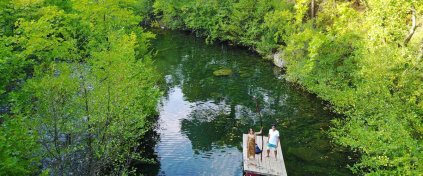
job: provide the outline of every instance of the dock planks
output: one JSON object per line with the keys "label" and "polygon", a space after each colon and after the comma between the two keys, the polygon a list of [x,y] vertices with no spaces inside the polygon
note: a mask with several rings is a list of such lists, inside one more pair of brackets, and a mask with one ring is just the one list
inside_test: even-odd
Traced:
{"label": "dock planks", "polygon": [[[287,176],[287,174],[284,161],[280,143],[280,141],[277,150],[277,160],[275,159],[274,152],[270,150],[270,157],[266,157],[267,153],[267,149],[266,145],[268,140],[268,137],[263,137],[264,143],[263,148],[263,160],[261,161],[260,153],[255,155],[255,159],[248,159],[247,156],[247,142],[248,136],[247,134],[243,134],[243,160],[244,172],[254,173],[257,174],[264,175]],[[256,142],[259,147],[262,148],[262,139],[261,135],[256,137]]]}

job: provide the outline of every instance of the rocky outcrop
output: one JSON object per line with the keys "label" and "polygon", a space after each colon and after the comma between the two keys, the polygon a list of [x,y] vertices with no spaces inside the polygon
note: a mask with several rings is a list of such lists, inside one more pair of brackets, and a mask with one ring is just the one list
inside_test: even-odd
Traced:
{"label": "rocky outcrop", "polygon": [[286,67],[286,61],[282,59],[283,53],[280,51],[279,51],[273,54],[273,62],[275,66],[282,68]]}

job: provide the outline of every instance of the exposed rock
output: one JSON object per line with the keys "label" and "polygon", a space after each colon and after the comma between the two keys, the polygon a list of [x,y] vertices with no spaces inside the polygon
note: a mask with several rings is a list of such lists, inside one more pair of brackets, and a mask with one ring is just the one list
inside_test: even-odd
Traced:
{"label": "exposed rock", "polygon": [[286,66],[286,61],[282,59],[283,53],[281,52],[277,52],[273,54],[273,61],[274,65],[276,65],[278,67],[282,68]]}
{"label": "exposed rock", "polygon": [[227,76],[232,75],[233,71],[231,69],[227,68],[224,68],[217,70],[212,73],[216,76]]}

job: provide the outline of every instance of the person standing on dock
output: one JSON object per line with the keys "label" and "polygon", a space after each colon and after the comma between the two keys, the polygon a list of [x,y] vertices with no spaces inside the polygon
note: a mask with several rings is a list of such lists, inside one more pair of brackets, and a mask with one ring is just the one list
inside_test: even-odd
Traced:
{"label": "person standing on dock", "polygon": [[262,133],[262,129],[261,127],[260,132],[254,132],[252,128],[249,129],[247,147],[248,147],[247,150],[248,151],[247,156],[249,160],[252,156],[253,160],[255,157],[256,151],[255,153],[256,137],[257,134],[261,134]]}
{"label": "person standing on dock", "polygon": [[279,132],[280,131],[276,130],[276,126],[277,125],[273,124],[271,129],[270,129],[268,134],[269,140],[267,146],[267,156],[265,157],[269,157],[270,150],[274,151],[275,157],[276,159],[277,157],[277,151],[279,140]]}

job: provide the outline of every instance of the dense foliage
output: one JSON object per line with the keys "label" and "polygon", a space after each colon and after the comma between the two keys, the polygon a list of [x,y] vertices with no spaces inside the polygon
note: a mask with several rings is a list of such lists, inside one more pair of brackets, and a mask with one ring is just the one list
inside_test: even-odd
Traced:
{"label": "dense foliage", "polygon": [[152,24],[177,29],[188,29],[206,37],[208,41],[221,40],[249,47],[266,56],[277,53],[287,62],[285,77],[333,104],[334,111],[345,114],[345,118],[333,120],[333,127],[330,132],[335,142],[361,154],[361,158],[351,169],[354,173],[374,175],[418,175],[423,173],[423,85],[423,1],[419,0],[190,0],[110,0],[103,1],[85,0],[1,0],[0,8],[0,174],[21,175],[46,173],[58,174],[72,170],[76,175],[101,173],[126,173],[132,160],[148,160],[140,155],[139,141],[152,124],[148,117],[154,116],[159,92],[155,86],[157,78],[150,59],[149,42],[155,35],[144,31],[137,25],[144,20],[153,20],[151,12],[156,20]]}
{"label": "dense foliage", "polygon": [[330,132],[335,142],[341,145],[349,147],[355,152],[359,152],[362,156],[351,169],[354,173],[374,175],[420,175],[423,171],[423,118],[423,11],[423,1],[415,0],[300,0],[294,1],[274,0],[154,0],[153,10],[158,20],[152,24],[177,29],[188,29],[207,37],[208,42],[217,39],[231,42],[240,45],[248,46],[264,55],[279,52],[287,64],[287,79],[295,82],[333,104],[334,111],[345,114],[345,118],[332,121],[334,126]]}
{"label": "dense foliage", "polygon": [[143,139],[145,132],[151,129],[156,110],[156,106],[160,93],[156,87],[157,73],[153,68],[149,48],[149,40],[155,36],[139,27],[142,17],[137,14],[147,10],[139,6],[145,1],[129,0],[97,1],[89,0],[62,1],[52,0],[6,0],[0,2],[0,72],[0,95],[2,112],[0,122],[0,175],[61,174],[92,175],[101,173],[118,174],[131,172],[130,164],[135,160],[149,162],[148,158],[141,157],[144,150],[138,143]]}

